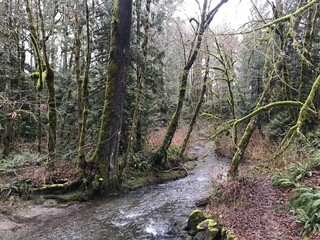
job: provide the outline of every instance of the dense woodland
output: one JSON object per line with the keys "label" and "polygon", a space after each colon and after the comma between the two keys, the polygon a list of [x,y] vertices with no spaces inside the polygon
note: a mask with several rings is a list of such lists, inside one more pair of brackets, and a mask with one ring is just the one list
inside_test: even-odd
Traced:
{"label": "dense woodland", "polygon": [[[105,193],[118,189],[129,171],[167,170],[183,161],[192,132],[201,129],[203,123],[211,127],[206,140],[216,141],[219,148],[224,148],[219,139],[226,136],[229,140],[232,161],[228,174],[228,179],[236,179],[246,154],[247,147],[253,134],[258,133],[274,147],[274,153],[264,157],[270,161],[296,162],[302,166],[306,159],[316,159],[319,144],[320,72],[320,0],[300,0],[252,1],[247,3],[250,13],[249,20],[238,29],[215,22],[222,22],[218,15],[219,11],[228,11],[230,1],[165,0],[79,0],[1,0],[0,5],[1,18],[0,29],[0,168],[3,172],[11,168],[18,168],[27,163],[44,166],[43,186],[55,188],[57,184],[54,173],[57,166],[71,165],[84,192],[92,194]],[[319,188],[305,190],[314,195],[311,200],[317,203],[316,210],[304,209],[310,224],[304,228],[306,233],[320,228]],[[188,126],[188,131],[181,146],[171,147],[172,140],[178,126]],[[159,146],[152,148],[149,143],[150,133],[165,127],[166,132]],[[274,179],[276,184],[291,186],[296,184],[296,180],[280,172]],[[181,5],[193,1],[198,7],[198,13],[188,17],[181,10]]]}

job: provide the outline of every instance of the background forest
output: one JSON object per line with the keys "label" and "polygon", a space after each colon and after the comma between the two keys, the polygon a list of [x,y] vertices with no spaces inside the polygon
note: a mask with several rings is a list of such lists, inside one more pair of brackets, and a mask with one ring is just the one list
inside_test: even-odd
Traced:
{"label": "background forest", "polygon": [[[117,18],[113,10],[114,2],[110,0],[53,0],[2,0],[0,4],[1,21],[0,26],[0,173],[27,165],[40,165],[44,167],[43,179],[39,182],[34,181],[34,186],[63,183],[57,169],[70,168],[77,180],[81,179],[92,188],[114,188],[125,176],[128,169],[147,171],[153,168],[168,169],[183,157],[192,130],[201,135],[204,131],[208,139],[217,141],[217,151],[233,159],[228,174],[229,179],[238,176],[238,167],[243,161],[251,137],[258,135],[264,139],[262,143],[272,147],[274,153],[264,156],[267,168],[287,166],[287,162],[301,161],[315,155],[320,144],[319,133],[320,37],[320,0],[306,0],[246,1],[250,14],[247,22],[237,29],[227,26],[216,12],[229,10],[228,0],[193,2],[199,9],[198,14],[187,14],[181,10],[190,0],[137,0],[133,1],[131,32],[128,62],[128,72],[125,84],[125,95],[114,90],[106,90],[106,83],[113,71],[111,67],[113,35],[116,31]],[[103,137],[104,120],[107,112],[121,114],[120,118],[114,118],[121,129]],[[170,146],[178,124],[188,129],[180,146]],[[123,102],[124,111],[117,112],[116,107],[104,106],[111,95],[119,96],[115,103]],[[111,156],[109,160],[105,160],[101,149],[107,149],[104,143],[113,141],[113,135],[119,135],[106,154]],[[155,133],[166,129],[163,139],[151,144]],[[276,180],[281,183],[293,184],[290,177],[280,174]],[[307,226],[306,231],[312,230]]]}

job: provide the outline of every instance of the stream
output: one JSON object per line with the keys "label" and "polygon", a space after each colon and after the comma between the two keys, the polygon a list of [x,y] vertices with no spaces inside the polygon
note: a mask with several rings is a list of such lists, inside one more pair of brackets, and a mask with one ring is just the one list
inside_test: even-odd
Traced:
{"label": "stream", "polygon": [[34,220],[24,224],[19,228],[7,235],[1,239],[13,239],[36,240],[45,239],[60,240],[64,239],[69,240],[74,239],[89,240],[89,239],[132,240],[171,239],[169,240],[185,239],[186,235],[183,229],[185,227],[187,218],[190,212],[196,208],[195,204],[197,200],[202,199],[209,196],[211,187],[213,182],[218,179],[225,178],[226,173],[229,163],[227,159],[217,159],[212,152],[206,157],[202,158],[206,152],[210,147],[212,143],[199,143],[191,150],[199,157],[195,169],[190,171],[187,177],[167,183],[150,186],[118,196],[83,204],[78,204],[64,208],[58,208],[50,216],[39,222],[39,216],[46,215],[49,208],[37,209],[42,213],[28,216]]}

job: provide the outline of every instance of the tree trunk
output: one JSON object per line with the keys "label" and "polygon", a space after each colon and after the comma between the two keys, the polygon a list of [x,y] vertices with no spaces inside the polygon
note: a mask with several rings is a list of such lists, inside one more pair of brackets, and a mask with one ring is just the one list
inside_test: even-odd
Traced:
{"label": "tree trunk", "polygon": [[[281,50],[277,61],[274,65],[274,67],[271,71],[269,81],[266,83],[265,88],[259,99],[259,100],[255,108],[255,110],[262,106],[268,104],[271,96],[271,93],[276,84],[278,80],[279,76],[283,76],[283,71],[285,70],[286,58],[288,49],[287,45],[288,41],[291,37],[290,29],[287,33],[284,33],[284,29],[282,28],[282,24],[280,21],[280,27],[276,33],[280,36],[281,42],[280,41]],[[238,174],[238,168],[243,159],[245,151],[249,143],[251,137],[258,124],[258,120],[256,117],[252,117],[246,127],[244,132],[235,151],[232,159],[232,163],[228,171],[228,178],[235,178]],[[275,15],[276,21],[281,18],[277,15]],[[301,20],[300,19],[296,19],[295,25],[298,23],[296,22]],[[281,13],[281,11],[277,11],[277,13]],[[283,37],[284,34],[287,37]]]}
{"label": "tree trunk", "polygon": [[209,67],[210,57],[208,54],[206,61],[206,67],[205,74],[203,80],[202,88],[196,108],[191,121],[189,127],[187,134],[185,138],[181,149],[179,153],[179,156],[182,158],[188,143],[190,137],[193,130],[194,125],[196,122],[197,117],[199,113],[203,102],[207,87],[207,81],[209,73]]}
{"label": "tree trunk", "polygon": [[87,35],[86,33],[87,49],[86,59],[85,74],[82,89],[83,94],[82,99],[83,100],[82,105],[81,127],[80,132],[79,139],[78,160],[78,166],[83,172],[84,174],[85,168],[85,151],[84,149],[86,140],[86,136],[87,120],[88,116],[89,94],[89,90],[88,86],[89,82],[89,72],[91,60],[91,54],[90,43],[91,39],[90,30],[90,23],[89,10],[87,0],[85,0],[86,10],[86,27]]}
{"label": "tree trunk", "polygon": [[131,22],[132,0],[115,0],[111,25],[110,42],[110,48],[108,64],[108,70],[106,92],[106,96],[103,110],[98,143],[94,154],[88,163],[88,173],[87,180],[91,185],[91,189],[99,191],[106,190],[110,190],[118,188],[118,157],[119,145],[122,121],[125,96],[125,86],[128,73],[128,66]]}
{"label": "tree trunk", "polygon": [[[141,123],[140,119],[141,113],[141,104],[144,88],[145,78],[146,72],[147,56],[149,37],[149,33],[150,27],[149,20],[151,0],[147,0],[146,5],[146,18],[144,35],[144,39],[142,45],[142,53],[143,51],[142,57],[141,64],[138,63],[137,71],[138,81],[138,91],[136,96],[135,107],[130,133],[129,135],[127,148],[123,160],[124,162],[120,169],[120,175],[127,164],[129,160],[135,139],[141,147],[141,139],[137,139],[139,135],[141,138]],[[136,134],[136,140],[135,138]]]}
{"label": "tree trunk", "polygon": [[[195,37],[195,41],[192,42],[191,50],[190,50],[188,59],[184,67],[180,80],[179,93],[177,106],[175,111],[171,119],[168,127],[163,141],[161,145],[155,153],[153,157],[153,165],[159,165],[163,164],[167,165],[166,159],[167,157],[167,151],[170,145],[178,125],[179,118],[181,113],[184,102],[187,83],[188,78],[190,70],[193,64],[196,59],[201,46],[203,35],[206,30],[211,22],[213,18],[223,4],[229,0],[221,0],[211,11],[207,12],[208,0],[204,0],[201,16],[201,20]],[[162,161],[165,160],[165,162]]]}
{"label": "tree trunk", "polygon": [[57,115],[56,102],[54,80],[54,71],[51,66],[49,62],[46,45],[47,38],[45,32],[44,21],[40,4],[40,0],[38,2],[38,8],[40,20],[42,36],[43,51],[44,59],[46,70],[46,75],[45,79],[48,90],[48,121],[49,121],[48,125],[47,144],[48,152],[46,164],[46,169],[47,173],[52,171],[54,167],[55,157],[56,143],[57,121]]}
{"label": "tree trunk", "polygon": [[[225,52],[226,51],[223,51],[219,43],[217,38],[215,38],[216,48],[217,46],[217,51],[219,55],[218,59],[221,64],[223,67],[223,69],[218,69],[222,71],[225,76],[225,81],[227,82],[228,90],[229,95],[228,104],[230,108],[232,118],[236,120],[236,110],[235,106],[234,95],[231,83],[234,81],[233,74],[229,71],[233,70],[232,61],[231,57],[228,58],[228,57]],[[238,140],[237,139],[237,128],[235,125],[233,128],[232,138],[234,145],[236,145]]]}
{"label": "tree trunk", "polygon": [[78,89],[77,94],[77,100],[78,120],[78,132],[77,139],[80,143],[80,136],[82,129],[83,122],[82,115],[83,108],[82,103],[83,92],[81,74],[80,51],[81,53],[81,41],[80,37],[82,32],[82,26],[80,25],[79,14],[79,6],[78,3],[75,12],[75,21],[74,19],[75,25],[75,75]]}
{"label": "tree trunk", "polygon": [[301,77],[299,89],[299,97],[298,99],[302,101],[307,98],[307,86],[310,85],[310,80],[312,79],[313,75],[314,74],[312,74],[316,67],[312,64],[311,63],[312,59],[311,55],[315,32],[315,26],[316,26],[319,14],[319,5],[315,5],[315,9],[311,8],[308,11],[306,32],[305,37],[303,41],[303,47],[304,49],[302,53],[303,58],[302,62],[301,73]]}

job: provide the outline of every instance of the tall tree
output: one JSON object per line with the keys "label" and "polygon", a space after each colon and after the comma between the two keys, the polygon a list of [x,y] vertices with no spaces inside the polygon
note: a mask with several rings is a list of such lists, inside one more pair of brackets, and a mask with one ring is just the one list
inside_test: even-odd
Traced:
{"label": "tall tree", "polygon": [[[47,49],[46,43],[50,36],[50,34],[47,35],[45,29],[44,24],[45,26],[44,18],[42,12],[41,0],[37,2],[39,14],[40,22],[40,29],[42,36],[41,41],[36,30],[30,5],[29,0],[25,0],[26,6],[26,10],[28,17],[30,36],[32,42],[36,53],[36,57],[38,64],[39,72],[35,75],[38,75],[38,86],[39,90],[42,89],[44,80],[46,81],[48,92],[48,117],[49,121],[48,126],[48,132],[47,139],[48,153],[46,165],[46,169],[49,171],[53,169],[55,157],[57,122],[57,114],[55,93],[54,78],[54,72],[52,64],[50,64]],[[44,61],[40,52],[40,40],[42,44],[43,55]],[[57,4],[57,2],[54,3]]]}
{"label": "tall tree", "polygon": [[[206,93],[207,87],[207,82],[209,78],[209,69],[210,55],[208,55],[206,59],[205,72],[203,79],[202,88],[196,107],[191,121],[189,125],[189,128],[187,134],[185,138],[181,149],[179,153],[179,156],[182,157],[185,151],[190,137],[197,119],[199,113],[203,103],[205,99],[204,98]],[[207,48],[208,50],[208,45]]]}
{"label": "tall tree", "polygon": [[[127,148],[123,158],[124,158],[124,166],[122,166],[120,171],[122,171],[124,167],[126,167],[128,161],[135,141],[135,139],[138,146],[138,150],[141,150],[141,119],[140,121],[141,115],[141,103],[144,91],[145,80],[146,76],[146,69],[148,48],[149,36],[150,25],[149,20],[151,0],[146,0],[146,15],[143,40],[142,47],[142,54],[141,61],[139,58],[137,65],[137,69],[138,91],[136,96],[134,113],[128,140]],[[140,45],[139,37],[140,29],[140,20],[139,11],[141,11],[141,1],[139,0],[137,2],[137,41]]]}
{"label": "tall tree", "polygon": [[[305,60],[303,56],[300,52],[299,44],[296,38],[297,28],[300,23],[302,14],[310,8],[311,8],[319,1],[313,0],[306,4],[302,5],[292,12],[284,16],[279,15],[282,11],[282,1],[277,2],[279,5],[274,13],[275,20],[265,24],[261,27],[253,30],[259,30],[263,28],[271,28],[274,32],[274,39],[278,38],[280,41],[279,45],[280,47],[275,63],[272,63],[270,71],[268,73],[268,78],[263,91],[255,107],[254,111],[257,111],[267,105],[271,101],[272,92],[279,82],[284,83],[284,85],[288,86],[287,79],[287,61],[288,51],[293,48],[295,49],[301,59]],[[238,175],[238,168],[243,159],[245,151],[249,143],[251,137],[255,129],[258,125],[258,121],[257,117],[252,117],[246,126],[246,127],[232,158],[232,163],[228,172],[228,177],[232,178]],[[291,21],[286,30],[283,25],[285,21]],[[267,61],[264,68],[268,68],[268,63]]]}
{"label": "tall tree", "polygon": [[214,17],[222,5],[229,1],[227,0],[221,0],[212,10],[208,10],[208,0],[204,0],[202,8],[200,23],[198,25],[195,36],[190,49],[188,57],[183,68],[182,74],[180,77],[180,85],[179,89],[178,102],[174,113],[171,119],[164,138],[161,145],[157,150],[153,157],[153,162],[155,165],[159,165],[163,164],[162,160],[166,159],[167,151],[170,145],[178,125],[179,118],[181,113],[184,102],[188,78],[190,70],[197,57],[200,48],[202,43],[203,35],[209,26]]}
{"label": "tall tree", "polygon": [[124,105],[126,80],[128,75],[128,67],[129,53],[132,7],[132,0],[115,0],[111,25],[110,40],[110,49],[108,63],[108,70],[107,77],[106,92],[98,142],[94,155],[89,161],[87,167],[87,179],[94,190],[104,190],[118,188],[118,154]]}
{"label": "tall tree", "polygon": [[90,44],[91,40],[90,27],[90,19],[89,8],[87,0],[85,0],[86,14],[86,30],[87,36],[86,43],[87,47],[86,60],[84,79],[81,90],[82,94],[83,94],[82,101],[81,106],[82,104],[82,112],[79,127],[80,134],[79,137],[79,142],[78,159],[79,157],[78,167],[80,167],[83,171],[85,168],[85,153],[84,149],[85,145],[87,129],[88,110],[89,100],[89,74],[91,59],[91,53]]}

